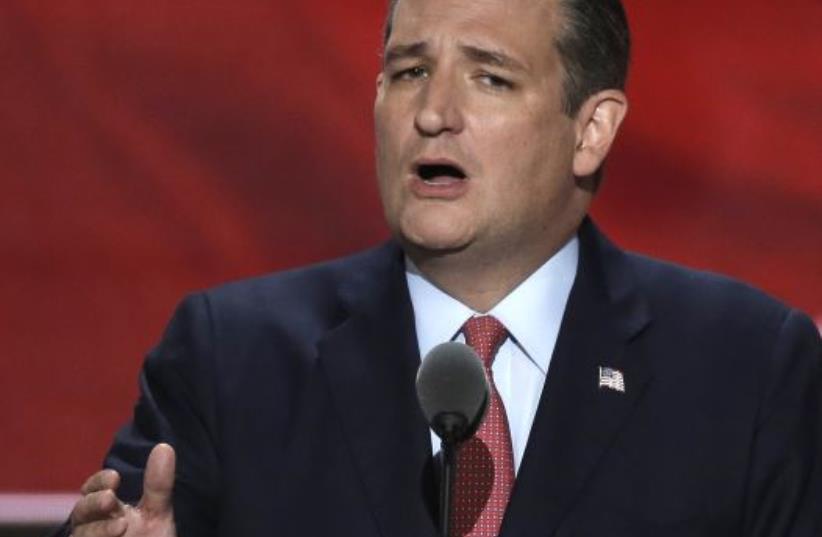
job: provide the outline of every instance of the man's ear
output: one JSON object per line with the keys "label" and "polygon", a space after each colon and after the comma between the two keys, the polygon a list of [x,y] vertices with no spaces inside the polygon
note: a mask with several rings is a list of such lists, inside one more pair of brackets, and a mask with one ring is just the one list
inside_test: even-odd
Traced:
{"label": "man's ear", "polygon": [[618,132],[620,126],[628,110],[628,103],[626,95],[621,90],[610,89],[597,92],[584,102],[575,119],[577,144],[575,150],[573,165],[573,172],[576,177],[586,177],[595,173],[602,165]]}

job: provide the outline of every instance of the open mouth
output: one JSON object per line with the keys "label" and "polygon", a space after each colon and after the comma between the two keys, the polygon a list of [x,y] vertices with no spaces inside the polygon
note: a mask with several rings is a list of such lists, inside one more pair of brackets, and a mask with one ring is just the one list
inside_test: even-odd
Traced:
{"label": "open mouth", "polygon": [[455,180],[463,180],[467,178],[466,174],[462,169],[455,165],[447,164],[421,164],[417,166],[417,175],[424,181],[428,183],[448,182]]}

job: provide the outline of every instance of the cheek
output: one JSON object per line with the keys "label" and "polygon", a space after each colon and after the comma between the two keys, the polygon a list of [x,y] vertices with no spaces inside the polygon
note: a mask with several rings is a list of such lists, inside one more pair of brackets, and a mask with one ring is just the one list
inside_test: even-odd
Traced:
{"label": "cheek", "polygon": [[525,135],[518,138],[519,145],[510,149],[517,154],[524,173],[536,177],[542,177],[541,184],[545,184],[546,189],[555,189],[559,183],[571,183],[573,175],[574,138],[571,124],[559,120],[545,124],[533,124],[521,131]]}
{"label": "cheek", "polygon": [[573,141],[569,142],[568,138],[555,130],[547,129],[538,129],[533,125],[524,125],[517,133],[510,136],[494,150],[497,158],[493,164],[496,168],[494,174],[499,178],[498,191],[490,193],[499,196],[498,203],[507,207],[520,209],[512,212],[512,218],[526,217],[539,219],[539,215],[556,210],[556,206],[569,197],[574,188],[573,171]]}
{"label": "cheek", "polygon": [[[526,190],[533,190],[534,183],[547,182],[548,178],[555,175],[554,169],[558,163],[559,152],[554,142],[537,133],[525,123],[520,129],[508,129],[504,136],[486,141],[483,161],[488,167],[488,174],[496,178],[496,187],[513,195]],[[543,181],[536,180],[543,177]]]}
{"label": "cheek", "polygon": [[390,115],[384,110],[375,110],[375,153],[378,179],[381,189],[385,189],[392,180],[392,176],[396,174],[396,165],[398,149],[396,140],[395,139],[397,135],[396,130],[389,127],[392,124]]}
{"label": "cheek", "polygon": [[391,139],[387,135],[390,130],[386,128],[386,113],[375,106],[375,154],[377,183],[381,202],[385,216],[390,225],[394,220],[399,202],[398,182],[395,171],[396,167],[394,163],[396,159],[392,157]]}
{"label": "cheek", "polygon": [[402,111],[385,103],[375,108],[375,136],[378,164],[386,166],[386,172],[391,172],[391,165],[397,165],[402,155],[404,144],[403,140],[407,137],[406,121],[404,121]]}
{"label": "cheek", "polygon": [[551,158],[556,154],[559,138],[564,135],[562,126],[543,110],[524,109],[490,115],[476,124],[474,130],[477,144],[483,151],[480,155],[492,155],[496,161],[506,161],[512,166],[523,165],[546,158]]}
{"label": "cheek", "polygon": [[379,165],[386,157],[387,146],[388,144],[385,137],[387,133],[386,124],[386,114],[378,108],[375,111],[374,123],[375,143],[376,155]]}

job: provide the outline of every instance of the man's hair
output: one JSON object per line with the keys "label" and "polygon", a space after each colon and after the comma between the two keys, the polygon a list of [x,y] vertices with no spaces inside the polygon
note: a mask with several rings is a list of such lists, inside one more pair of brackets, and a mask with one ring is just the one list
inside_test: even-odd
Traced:
{"label": "man's hair", "polygon": [[[610,88],[625,89],[630,56],[630,34],[626,15],[621,0],[557,0],[560,11],[559,33],[553,42],[558,51],[565,71],[563,83],[563,110],[571,117],[575,116],[586,99],[599,91]],[[390,0],[389,8],[384,29],[384,45],[391,36],[394,13],[400,0]]]}

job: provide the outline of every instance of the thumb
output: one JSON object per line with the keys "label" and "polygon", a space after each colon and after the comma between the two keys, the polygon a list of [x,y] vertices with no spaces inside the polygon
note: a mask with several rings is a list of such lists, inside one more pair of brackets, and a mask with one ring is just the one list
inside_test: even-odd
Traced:
{"label": "thumb", "polygon": [[149,456],[144,476],[143,495],[139,505],[141,509],[155,515],[162,514],[172,509],[171,500],[175,475],[175,451],[169,444],[160,443],[153,448]]}

